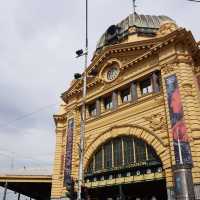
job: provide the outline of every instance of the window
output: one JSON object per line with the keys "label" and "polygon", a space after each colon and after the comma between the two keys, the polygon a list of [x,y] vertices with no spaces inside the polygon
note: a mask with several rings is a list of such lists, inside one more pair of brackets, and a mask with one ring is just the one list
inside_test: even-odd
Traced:
{"label": "window", "polygon": [[91,174],[92,172],[93,174],[93,158],[90,162],[89,167],[88,165],[87,173]]}
{"label": "window", "polygon": [[134,156],[133,143],[133,139],[128,137],[124,138],[123,137],[124,149],[124,163],[125,165],[130,164],[134,162]]}
{"label": "window", "polygon": [[147,79],[146,79],[140,82],[140,86],[141,94],[144,95],[152,92],[152,88],[151,79],[149,78]]}
{"label": "window", "polygon": [[95,158],[95,171],[101,170],[102,168],[102,149],[96,153]]}
{"label": "window", "polygon": [[137,139],[134,140],[135,144],[136,159],[136,162],[141,162],[146,161],[146,146],[144,142],[144,141]]}
{"label": "window", "polygon": [[120,138],[118,138],[114,140],[113,143],[114,158],[114,165],[115,167],[123,165],[122,164],[122,139]]}
{"label": "window", "polygon": [[106,110],[112,109],[113,107],[112,96],[107,96],[109,97],[105,97],[104,100],[104,106]]}
{"label": "window", "polygon": [[92,103],[94,104],[90,104],[88,107],[89,115],[92,117],[97,115],[96,103]]}
{"label": "window", "polygon": [[130,101],[131,101],[131,99],[130,88],[128,88],[121,91],[121,97],[122,103],[124,103]]}
{"label": "window", "polygon": [[135,162],[138,163],[147,161],[151,162],[151,161],[155,162],[155,161],[161,164],[161,162],[154,149],[149,145],[142,140],[134,137],[129,137],[123,136],[125,137],[119,137],[115,138],[104,144],[100,147],[98,151],[94,154],[86,171],[86,173],[90,175],[95,172],[100,172],[100,170],[106,170],[101,173],[108,171],[109,171],[114,167],[120,167],[120,169],[127,166],[131,167],[131,164]]}
{"label": "window", "polygon": [[107,169],[112,168],[112,143],[111,142],[107,144],[104,146],[104,168]]}
{"label": "window", "polygon": [[154,161],[159,159],[159,158],[156,153],[150,145],[147,145],[148,159],[149,160],[151,161],[152,159]]}

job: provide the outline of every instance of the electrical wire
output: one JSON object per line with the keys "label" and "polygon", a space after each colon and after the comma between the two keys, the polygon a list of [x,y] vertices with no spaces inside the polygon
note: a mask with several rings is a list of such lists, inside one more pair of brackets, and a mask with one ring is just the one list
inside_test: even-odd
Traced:
{"label": "electrical wire", "polygon": [[4,128],[18,121],[20,121],[27,118],[31,116],[39,113],[42,112],[42,111],[48,109],[46,108],[50,108],[58,104],[49,104],[51,105],[44,106],[30,113],[25,114],[11,121],[6,123],[1,126],[0,127],[0,128]]}
{"label": "electrical wire", "polygon": [[199,2],[200,4],[200,0],[189,0],[187,1],[195,2]]}

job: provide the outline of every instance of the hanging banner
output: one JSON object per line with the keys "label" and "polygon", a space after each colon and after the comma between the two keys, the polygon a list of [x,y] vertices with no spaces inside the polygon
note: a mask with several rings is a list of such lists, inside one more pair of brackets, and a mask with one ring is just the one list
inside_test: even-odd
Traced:
{"label": "hanging banner", "polygon": [[72,160],[73,141],[74,122],[74,119],[70,119],[68,122],[67,136],[66,151],[65,167],[64,174],[64,185],[67,186],[71,185],[72,180],[71,177]]}
{"label": "hanging banner", "polygon": [[181,98],[178,86],[177,79],[175,75],[173,75],[166,78],[166,85],[167,93],[168,103],[172,132],[174,148],[176,164],[192,164],[191,149],[190,151],[189,138],[187,132],[187,128],[184,119],[183,109],[182,105]]}

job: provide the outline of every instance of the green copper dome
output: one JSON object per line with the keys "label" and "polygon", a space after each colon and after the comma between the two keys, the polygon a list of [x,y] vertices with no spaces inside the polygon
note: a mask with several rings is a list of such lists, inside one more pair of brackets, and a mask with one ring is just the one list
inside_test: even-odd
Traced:
{"label": "green copper dome", "polygon": [[[128,35],[135,34],[149,36],[155,36],[156,33],[162,23],[172,21],[170,22],[174,22],[172,19],[166,16],[160,15],[162,16],[146,15],[140,15],[136,13],[130,15],[125,19],[116,25],[114,25],[110,26],[107,30],[102,36],[98,42],[96,50],[98,51],[102,49],[102,47],[107,46],[105,45],[115,44],[120,42],[128,37]],[[131,27],[135,27],[135,32],[133,33],[129,31],[129,27],[130,29]]]}

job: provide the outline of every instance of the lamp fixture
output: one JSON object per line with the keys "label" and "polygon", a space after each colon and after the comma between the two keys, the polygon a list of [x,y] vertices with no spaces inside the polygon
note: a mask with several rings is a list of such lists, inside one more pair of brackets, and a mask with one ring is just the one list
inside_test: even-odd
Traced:
{"label": "lamp fixture", "polygon": [[77,80],[81,78],[83,76],[79,73],[75,73],[74,75],[74,79]]}

